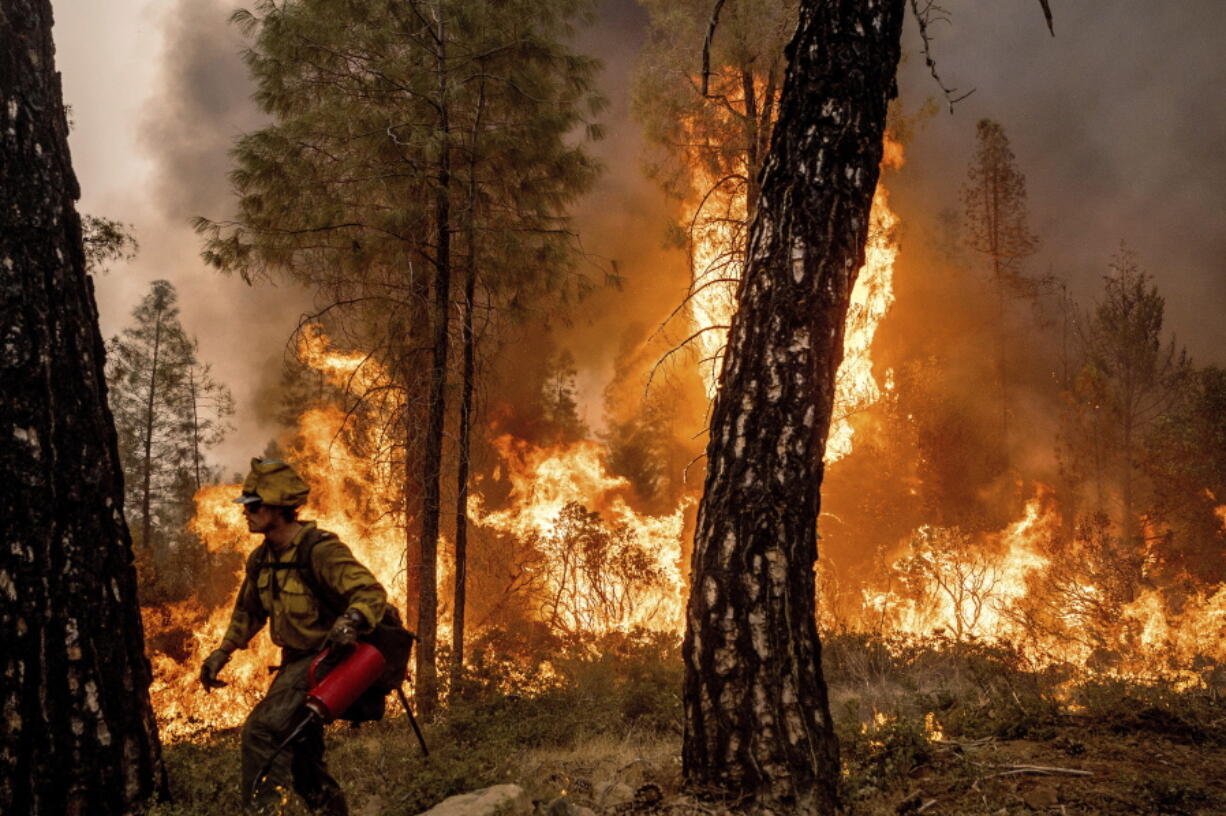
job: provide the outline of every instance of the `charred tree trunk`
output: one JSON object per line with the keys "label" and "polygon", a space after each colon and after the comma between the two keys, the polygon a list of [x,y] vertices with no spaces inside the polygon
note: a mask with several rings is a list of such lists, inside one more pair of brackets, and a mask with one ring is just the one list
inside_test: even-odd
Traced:
{"label": "charred tree trunk", "polygon": [[0,310],[5,338],[1,353],[0,423],[11,436],[0,449],[0,511],[7,543],[0,551],[0,701],[3,712],[3,741],[0,745],[0,813],[30,816],[95,813],[129,814],[153,794],[166,792],[165,770],[148,691],[151,670],[144,653],[130,535],[123,517],[123,488],[113,421],[106,402],[102,344],[90,279],[86,276],[80,222],[74,206],[79,192],[69,159],[66,121],[51,35],[52,15],[50,0],[10,0],[0,10],[0,192]]}
{"label": "charred tree trunk", "polygon": [[835,373],[841,360],[845,316],[854,279],[863,262],[871,201],[878,177],[887,104],[894,94],[904,0],[812,0],[802,3],[799,28],[788,49],[789,65],[749,240],[746,265],[711,423],[707,473],[695,540],[684,652],[686,666],[683,765],[687,782],[696,789],[714,788],[739,799],[757,813],[834,814],[840,769],[821,665],[815,610],[816,531],[825,444],[833,405]]}
{"label": "charred tree trunk", "polygon": [[[473,310],[475,291],[476,267],[474,262],[469,270],[465,285],[464,304],[464,318],[462,326],[463,354],[463,378],[459,416],[455,548],[453,634],[450,685],[453,692],[457,689],[462,674],[465,636],[465,616],[466,594],[468,485],[470,464],[471,432],[470,426],[475,378],[475,356],[473,322]],[[470,229],[470,252],[473,239]]]}
{"label": "charred tree trunk", "polygon": [[202,466],[199,407],[200,387],[196,379],[196,367],[194,363],[188,366],[188,393],[191,403],[192,445],[193,467],[193,492],[198,493],[202,486]]}
{"label": "charred tree trunk", "polygon": [[457,444],[457,477],[452,650],[450,672],[450,688],[453,694],[458,688],[463,669],[466,594],[468,485],[470,466],[471,438],[471,420],[475,375],[475,346],[473,312],[476,282],[479,266],[476,232],[478,213],[477,160],[485,98],[485,83],[483,78],[479,81],[478,95],[469,148],[468,208],[465,217],[468,258],[464,295],[464,316],[462,326],[463,360],[461,402],[459,408],[459,428]]}
{"label": "charred tree trunk", "polygon": [[433,356],[424,457],[423,508],[421,547],[421,580],[418,623],[419,649],[417,653],[416,696],[419,710],[425,720],[431,718],[437,703],[437,555],[441,510],[440,486],[442,451],[445,417],[445,392],[449,338],[451,260],[450,255],[451,224],[450,207],[451,184],[446,62],[446,34],[441,12],[439,16],[437,66],[438,75],[440,152],[435,207],[437,243],[435,265],[433,318]]}
{"label": "charred tree trunk", "polygon": [[396,361],[400,388],[404,394],[401,419],[403,431],[403,454],[400,487],[403,499],[405,530],[406,589],[404,620],[415,622],[419,620],[421,585],[424,465],[423,454],[428,412],[427,400],[421,397],[429,394],[430,338],[428,311],[429,292],[428,275],[416,275],[409,263],[410,280],[407,289],[407,298],[415,307],[407,317],[398,315],[389,336],[408,338],[408,343],[400,349]]}

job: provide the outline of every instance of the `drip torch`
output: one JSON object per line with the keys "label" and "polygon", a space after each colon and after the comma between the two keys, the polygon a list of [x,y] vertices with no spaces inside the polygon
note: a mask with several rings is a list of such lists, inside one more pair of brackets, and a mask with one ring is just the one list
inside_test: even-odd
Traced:
{"label": "drip torch", "polygon": [[[297,739],[312,722],[327,724],[343,714],[382,674],[386,662],[379,650],[369,643],[356,642],[349,649],[349,653],[317,682],[317,671],[332,654],[332,647],[325,648],[312,662],[308,671],[308,689],[304,705],[305,713],[300,722],[272,754],[253,783],[251,796],[255,795],[277,756]],[[424,754],[428,757],[428,749],[402,689],[396,688],[397,693]]]}

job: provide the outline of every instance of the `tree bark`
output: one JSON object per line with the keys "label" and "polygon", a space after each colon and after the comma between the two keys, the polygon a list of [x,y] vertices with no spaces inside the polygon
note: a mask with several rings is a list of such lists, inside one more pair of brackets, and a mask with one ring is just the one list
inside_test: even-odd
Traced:
{"label": "tree bark", "polygon": [[0,730],[0,812],[28,816],[134,813],[150,795],[166,792],[165,770],[148,691],[151,670],[144,654],[130,533],[123,517],[123,490],[113,421],[106,402],[102,343],[90,279],[86,275],[80,222],[74,206],[79,190],[70,162],[60,80],[55,70],[50,0],[10,0],[0,7],[0,185],[5,201],[0,213],[0,311],[5,340],[0,349],[0,424],[11,437],[0,449],[0,511],[7,542],[0,550]]}
{"label": "tree bark", "polygon": [[825,449],[850,292],[863,261],[872,198],[878,176],[887,106],[894,94],[904,0],[812,0],[802,3],[799,28],[788,50],[789,64],[749,239],[746,265],[711,423],[707,473],[695,540],[684,652],[686,666],[683,770],[694,789],[716,788],[756,813],[834,814],[840,767],[820,661],[815,604],[816,529]]}
{"label": "tree bark", "polygon": [[441,511],[440,483],[445,411],[445,393],[449,336],[450,294],[451,185],[446,53],[446,30],[440,10],[437,45],[438,99],[440,150],[435,205],[437,244],[435,266],[433,320],[433,364],[431,372],[429,411],[424,457],[423,511],[421,549],[422,562],[418,625],[420,645],[417,655],[416,697],[419,711],[424,719],[431,719],[437,703],[437,551]]}
{"label": "tree bark", "polygon": [[471,418],[475,379],[475,343],[473,313],[476,283],[479,266],[476,227],[478,208],[477,156],[485,104],[485,81],[483,77],[479,82],[478,97],[469,146],[468,210],[464,215],[468,256],[464,295],[464,317],[462,325],[463,360],[461,402],[459,408],[459,427],[457,445],[457,490],[456,499],[452,653],[450,671],[450,690],[455,693],[462,677],[466,619],[467,515],[469,500],[469,482],[471,442]]}
{"label": "tree bark", "polygon": [[[470,427],[475,377],[475,346],[473,326],[473,309],[475,292],[476,268],[475,263],[470,266],[465,284],[464,307],[464,318],[462,326],[463,350],[463,380],[459,413],[455,549],[453,635],[450,678],[452,692],[457,689],[462,674],[466,623],[465,616],[466,594],[468,485],[470,465],[471,431]],[[469,229],[470,253],[473,246],[473,230]]]}

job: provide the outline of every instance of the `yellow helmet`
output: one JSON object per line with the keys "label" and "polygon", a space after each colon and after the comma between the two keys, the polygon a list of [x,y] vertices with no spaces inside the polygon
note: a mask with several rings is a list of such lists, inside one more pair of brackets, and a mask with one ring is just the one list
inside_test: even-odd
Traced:
{"label": "yellow helmet", "polygon": [[298,507],[306,503],[310,488],[289,464],[281,460],[253,458],[251,462],[251,470],[243,483],[242,494],[233,502],[247,504],[258,502],[273,506]]}

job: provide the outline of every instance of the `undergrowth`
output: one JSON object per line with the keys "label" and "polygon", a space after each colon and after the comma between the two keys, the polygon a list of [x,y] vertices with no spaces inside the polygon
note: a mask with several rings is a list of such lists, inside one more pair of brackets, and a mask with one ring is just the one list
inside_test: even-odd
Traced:
{"label": "undergrowth", "polygon": [[[449,796],[506,781],[522,785],[540,802],[561,794],[595,805],[594,788],[635,764],[650,768],[647,777],[672,795],[680,793],[681,689],[682,671],[678,642],[672,637],[639,632],[551,644],[547,659],[529,657],[522,644],[488,637],[474,649],[472,667],[434,722],[424,727],[431,754],[423,757],[403,715],[354,730],[341,725],[329,726],[328,766],[345,788],[354,816],[411,816]],[[964,746],[1000,742],[1046,745],[1060,756],[1075,756],[1092,740],[1114,741],[1124,734],[1191,746],[1226,745],[1226,702],[1216,685],[1181,691],[1172,685],[1101,677],[1077,680],[1072,669],[1030,667],[1019,653],[1001,645],[937,638],[892,642],[861,634],[833,633],[823,638],[823,659],[843,765],[842,788],[849,813],[867,816],[908,807],[903,795],[924,775],[943,774],[949,790],[977,790],[982,772]],[[233,728],[200,740],[167,745],[165,754],[175,801],[154,805],[149,816],[201,816],[238,811],[238,730]],[[1142,774],[1129,778],[1129,800],[1164,813],[1193,812],[1222,803],[1209,783],[1177,774],[1160,777]],[[305,814],[296,799],[285,812]]]}
{"label": "undergrowth", "polygon": [[[594,742],[631,755],[640,743],[679,743],[681,667],[678,644],[669,636],[640,632],[567,643],[545,660],[513,660],[488,643],[479,654],[464,686],[456,690],[434,723],[422,724],[430,755],[424,757],[397,702],[388,704],[396,716],[355,729],[339,723],[327,727],[328,769],[344,786],[352,814],[416,815],[449,796],[498,783],[516,782],[530,789],[546,788],[525,777],[548,756],[578,750]],[[206,816],[239,812],[239,730],[229,729],[204,739],[169,744],[164,748],[174,801],[153,805],[148,816]],[[307,813],[293,796],[286,814]]]}

